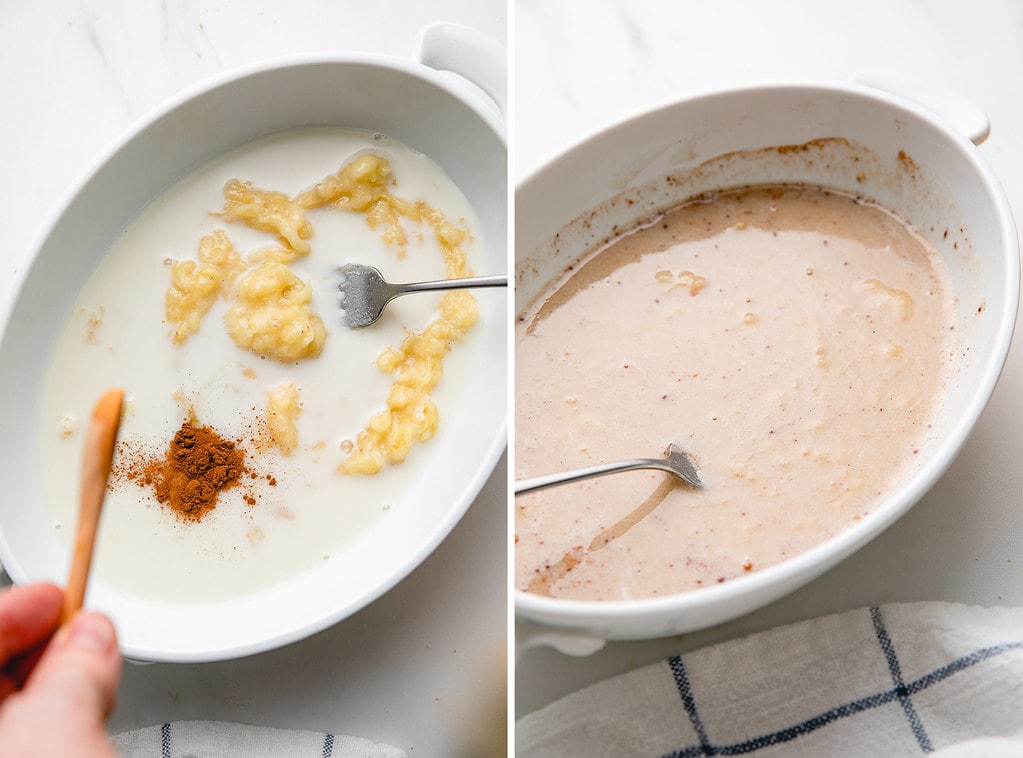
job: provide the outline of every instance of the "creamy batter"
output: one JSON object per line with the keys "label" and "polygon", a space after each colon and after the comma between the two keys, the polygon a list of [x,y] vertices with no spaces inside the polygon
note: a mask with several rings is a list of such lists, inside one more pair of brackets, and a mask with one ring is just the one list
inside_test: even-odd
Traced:
{"label": "creamy batter", "polygon": [[942,260],[920,234],[882,209],[846,195],[805,187],[767,187],[732,191],[686,204],[586,257],[565,274],[519,318],[516,329],[516,476],[522,478],[608,461],[660,455],[675,440],[697,460],[706,489],[697,492],[656,471],[629,472],[557,487],[518,497],[515,502],[516,588],[563,598],[617,600],[667,595],[711,585],[778,563],[817,544],[862,518],[900,478],[925,439],[949,378],[955,342],[953,295]]}
{"label": "creamy batter", "polygon": [[[293,388],[302,413],[288,413],[288,445],[249,446],[251,467],[263,476],[222,493],[215,510],[196,523],[185,523],[156,501],[151,492],[128,481],[113,488],[105,504],[94,566],[96,575],[113,586],[148,598],[193,603],[236,597],[289,578],[343,551],[369,524],[388,518],[400,529],[402,516],[393,509],[431,459],[428,442],[401,465],[367,477],[338,472],[363,427],[387,405],[392,379],[375,364],[380,353],[400,345],[410,330],[421,330],[436,316],[440,295],[398,298],[374,327],[356,331],[344,327],[339,303],[337,267],[348,261],[377,265],[393,282],[445,278],[447,261],[433,234],[408,224],[408,249],[399,254],[361,214],[311,208],[311,252],[290,264],[296,276],[312,288],[311,304],[329,332],[319,356],[287,362],[262,357],[236,345],[223,327],[228,301],[218,299],[195,332],[176,344],[164,310],[172,260],[195,257],[198,240],[224,228],[243,257],[276,239],[213,214],[223,207],[224,184],[234,177],[293,195],[309,188],[358,154],[370,151],[386,156],[392,165],[400,197],[425,201],[470,233],[463,246],[472,261],[481,254],[471,232],[478,227],[467,200],[434,162],[382,134],[326,128],[279,134],[242,147],[201,168],[156,200],[114,243],[74,303],[53,357],[41,400],[42,475],[55,527],[69,542],[74,530],[82,437],[93,402],[108,387],[123,387],[128,395],[120,439],[161,452],[190,413],[228,438],[250,440],[260,419],[266,419],[269,396],[283,388]],[[455,407],[471,363],[475,334],[471,333],[444,358],[444,377],[433,394],[441,414]]]}

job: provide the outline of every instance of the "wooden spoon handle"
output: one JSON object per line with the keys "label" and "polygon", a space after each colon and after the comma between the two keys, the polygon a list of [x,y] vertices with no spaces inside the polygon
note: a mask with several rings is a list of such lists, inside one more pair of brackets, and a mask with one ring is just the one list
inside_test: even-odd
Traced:
{"label": "wooden spoon handle", "polygon": [[102,503],[105,495],[120,421],[123,402],[123,391],[115,389],[104,394],[94,408],[86,436],[83,456],[79,516],[69,575],[62,608],[61,623],[68,621],[74,613],[82,607]]}

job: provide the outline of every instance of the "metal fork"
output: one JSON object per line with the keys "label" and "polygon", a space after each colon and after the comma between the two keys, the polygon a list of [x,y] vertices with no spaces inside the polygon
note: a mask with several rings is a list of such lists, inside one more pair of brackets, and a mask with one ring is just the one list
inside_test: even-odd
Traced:
{"label": "metal fork", "polygon": [[672,443],[668,447],[665,459],[638,459],[609,463],[516,481],[514,490],[516,495],[539,489],[603,475],[638,469],[656,469],[671,473],[687,484],[696,489],[702,489],[703,485],[694,460],[676,444]]}
{"label": "metal fork", "polygon": [[462,289],[466,288],[507,286],[507,275],[449,279],[423,282],[396,284],[387,282],[379,270],[371,266],[359,264],[347,264],[338,269],[343,278],[337,287],[342,294],[341,305],[348,325],[355,328],[368,326],[379,319],[385,306],[394,298],[407,293],[427,291]]}

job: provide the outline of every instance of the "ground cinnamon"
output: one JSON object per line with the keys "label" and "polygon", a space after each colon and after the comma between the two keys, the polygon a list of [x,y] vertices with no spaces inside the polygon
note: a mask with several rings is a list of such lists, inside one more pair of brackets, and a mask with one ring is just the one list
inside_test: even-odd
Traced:
{"label": "ground cinnamon", "polygon": [[[132,449],[130,443],[123,443],[119,452],[119,462],[115,468],[115,479],[123,478],[141,485],[153,488],[157,501],[173,509],[180,517],[190,520],[199,520],[217,505],[220,493],[238,484],[246,474],[251,474],[246,468],[245,451],[236,441],[225,438],[214,429],[189,420],[175,433],[163,455],[146,455]],[[246,502],[254,503],[254,498],[247,497]]]}

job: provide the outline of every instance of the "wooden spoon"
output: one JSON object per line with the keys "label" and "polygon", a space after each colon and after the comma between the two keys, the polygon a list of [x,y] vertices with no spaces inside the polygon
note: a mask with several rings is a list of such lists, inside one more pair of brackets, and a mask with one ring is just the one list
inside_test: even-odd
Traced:
{"label": "wooden spoon", "polygon": [[123,402],[123,390],[115,389],[104,394],[94,408],[86,435],[82,466],[79,516],[69,575],[61,615],[61,624],[65,623],[82,607],[100,513],[106,490],[120,421]]}

